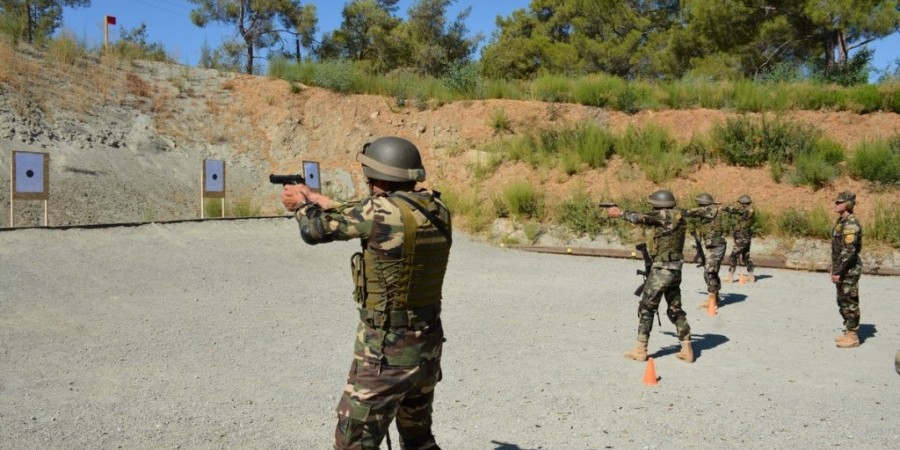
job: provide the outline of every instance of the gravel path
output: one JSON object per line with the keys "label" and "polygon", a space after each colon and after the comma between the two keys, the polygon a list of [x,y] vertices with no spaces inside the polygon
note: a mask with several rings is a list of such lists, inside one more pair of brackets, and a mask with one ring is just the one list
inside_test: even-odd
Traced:
{"label": "gravel path", "polygon": [[[335,407],[349,367],[356,316],[350,297],[349,255],[358,248],[356,243],[303,246],[294,222],[281,218],[95,229],[0,231],[0,449],[330,448]],[[832,344],[841,322],[827,274],[761,269],[758,284],[725,286],[725,303],[715,318],[693,307],[704,299],[702,273],[692,265],[684,271],[683,293],[699,359],[691,366],[677,360],[674,327],[666,320],[654,329],[650,343],[660,381],[654,388],[641,384],[646,365],[621,357],[635,342],[637,261],[520,252],[487,246],[457,234],[445,287],[446,350],[443,381],[437,388],[435,433],[444,449],[749,448],[900,448],[900,379],[894,370],[894,355],[900,345],[900,278],[867,276],[862,279],[863,346],[841,351]]]}

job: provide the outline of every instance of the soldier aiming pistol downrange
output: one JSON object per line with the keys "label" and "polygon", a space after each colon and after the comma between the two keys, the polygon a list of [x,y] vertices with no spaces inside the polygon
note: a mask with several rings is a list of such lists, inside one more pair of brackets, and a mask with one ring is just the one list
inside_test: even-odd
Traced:
{"label": "soldier aiming pistol downrange", "polygon": [[[709,193],[701,193],[695,197],[698,207],[685,211],[685,216],[699,219],[698,230],[702,245],[705,249],[704,279],[707,285],[708,295],[706,301],[698,306],[703,309],[708,309],[711,302],[718,306],[721,283],[719,276],[720,267],[725,255],[727,242],[724,235],[719,205]],[[703,248],[698,248],[698,252],[702,252]]]}
{"label": "soldier aiming pistol downrange", "polygon": [[357,156],[368,182],[370,195],[360,200],[336,205],[327,196],[314,192],[305,184],[285,185],[282,195],[282,204],[297,215],[302,240],[309,245],[360,238],[362,249],[351,260],[355,285],[354,296],[360,315],[353,360],[344,392],[337,408],[338,420],[335,432],[334,449],[378,449],[396,415],[397,427],[404,449],[439,449],[432,433],[432,408],[435,386],[442,376],[440,362],[444,335],[440,318],[443,282],[451,244],[451,214],[434,190],[416,189],[416,183],[426,178],[419,150],[410,141],[396,137],[382,137],[365,146]]}
{"label": "soldier aiming pistol downrange", "polygon": [[681,292],[680,288],[685,234],[685,223],[682,211],[676,207],[676,199],[670,191],[660,190],[650,195],[648,199],[654,210],[648,213],[643,213],[621,210],[617,207],[609,207],[608,212],[610,218],[622,218],[631,223],[648,227],[647,246],[653,261],[651,271],[645,282],[638,310],[639,323],[637,347],[632,351],[625,353],[625,357],[639,361],[646,361],[648,357],[648,343],[653,324],[653,317],[664,295],[667,303],[667,316],[676,327],[682,350],[675,356],[689,363],[694,361],[690,335],[691,331],[681,304]]}

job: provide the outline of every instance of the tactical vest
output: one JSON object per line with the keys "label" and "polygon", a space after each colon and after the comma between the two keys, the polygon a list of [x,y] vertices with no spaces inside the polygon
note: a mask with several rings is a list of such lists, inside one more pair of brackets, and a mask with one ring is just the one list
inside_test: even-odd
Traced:
{"label": "tactical vest", "polygon": [[[448,262],[450,243],[437,227],[427,220],[419,224],[411,208],[401,199],[387,199],[400,210],[404,231],[402,258],[388,259],[378,256],[366,245],[361,256],[356,255],[352,265],[356,288],[354,298],[360,306],[361,319],[370,325],[379,328],[410,327],[414,328],[432,323],[439,315],[443,280]],[[440,210],[446,211],[442,204],[432,198],[410,195],[406,197],[433,211],[435,205]]]}
{"label": "tactical vest", "polygon": [[664,209],[657,210],[658,214],[668,219],[673,225],[673,229],[666,229],[662,227],[653,227],[649,229],[647,239],[648,251],[652,258],[654,263],[663,263],[675,261],[679,261],[683,259],[683,251],[686,229],[682,211],[676,208]]}
{"label": "tactical vest", "polygon": [[701,219],[699,223],[698,230],[706,245],[723,245],[725,241],[723,233],[722,215],[717,206],[706,206],[705,209],[712,212],[714,216],[712,220]]}
{"label": "tactical vest", "polygon": [[752,207],[748,207],[740,212],[737,224],[735,228],[735,234],[744,235],[749,236],[752,231],[752,228],[754,220],[754,212]]}

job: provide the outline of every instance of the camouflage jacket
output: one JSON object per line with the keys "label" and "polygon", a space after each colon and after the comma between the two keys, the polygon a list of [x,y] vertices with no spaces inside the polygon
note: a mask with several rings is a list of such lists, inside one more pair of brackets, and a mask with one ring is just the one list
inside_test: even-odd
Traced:
{"label": "camouflage jacket", "polygon": [[721,211],[717,205],[707,205],[685,211],[685,216],[687,217],[699,219],[699,223],[697,229],[704,242],[705,247],[717,247],[727,245],[724,236]]}
{"label": "camouflage jacket", "polygon": [[[326,232],[332,240],[344,240],[361,239],[364,253],[371,253],[375,258],[387,261],[402,261],[404,247],[405,229],[400,208],[396,205],[405,200],[391,199],[385,194],[381,194],[341,204],[323,211],[318,220],[322,220]],[[434,325],[423,329],[389,328],[374,327],[361,320],[357,331],[354,355],[356,359],[378,364],[397,366],[415,366],[427,361],[439,360],[442,352],[443,333],[439,315],[433,319]],[[450,212],[431,191],[421,190],[404,193],[410,197],[422,199],[428,204],[431,213],[450,227]],[[301,227],[309,222],[306,211],[308,206],[297,211],[296,217]],[[427,224],[427,218],[413,208],[412,213],[418,222]],[[368,312],[364,305],[360,305],[361,318]]]}
{"label": "camouflage jacket", "polygon": [[686,231],[685,221],[681,210],[677,208],[667,208],[665,209],[656,209],[647,213],[628,211],[623,211],[622,218],[630,223],[648,226],[649,230],[645,233],[649,253],[653,261],[653,267],[674,270],[681,270],[683,263],[683,250]]}
{"label": "camouflage jacket", "polygon": [[745,207],[722,206],[721,210],[730,214],[737,215],[738,221],[734,229],[734,237],[749,237],[753,234],[754,216],[754,212],[753,208],[749,206]]}
{"label": "camouflage jacket", "polygon": [[842,276],[852,272],[861,273],[862,269],[862,264],[859,255],[862,245],[862,227],[855,215],[850,214],[845,217],[839,217],[832,231],[832,274]]}

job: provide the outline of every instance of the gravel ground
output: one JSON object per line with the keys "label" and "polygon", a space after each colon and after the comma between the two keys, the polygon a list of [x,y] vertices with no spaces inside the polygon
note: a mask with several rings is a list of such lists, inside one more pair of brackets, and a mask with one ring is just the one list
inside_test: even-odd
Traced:
{"label": "gravel ground", "polygon": [[[356,316],[350,297],[349,258],[358,243],[303,246],[292,221],[279,218],[68,230],[26,229],[0,232],[0,448],[155,448],[330,448],[335,407],[349,367]],[[725,448],[900,447],[900,379],[894,369],[894,355],[900,345],[900,278],[865,276],[861,282],[864,345],[852,350],[836,349],[831,339],[841,330],[833,289],[826,274],[763,269],[755,285],[726,285],[724,304],[715,318],[693,307],[705,298],[701,270],[689,266],[682,288],[699,360],[690,366],[678,360],[674,327],[666,320],[654,329],[650,344],[660,381],[656,387],[641,384],[646,365],[621,357],[635,342],[637,261],[528,253],[483,245],[458,233],[445,286],[446,355],[435,406],[435,433],[444,449]]]}

